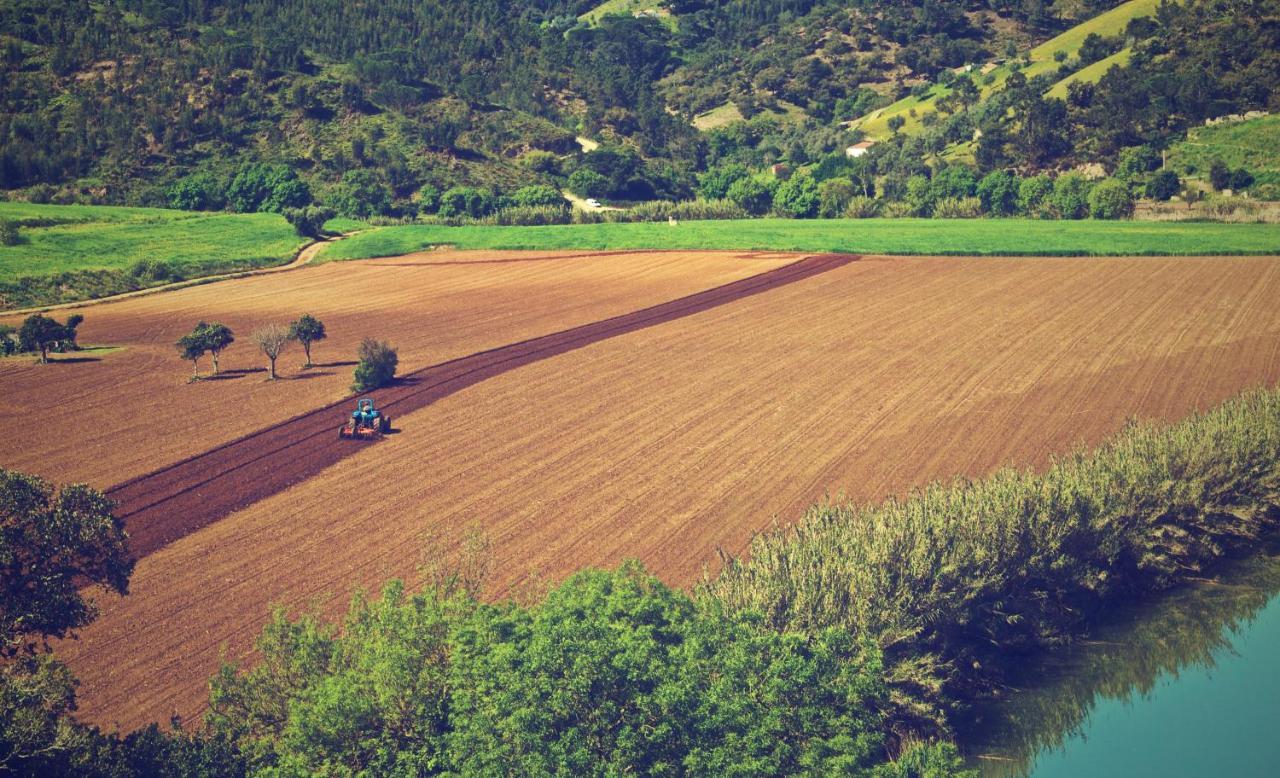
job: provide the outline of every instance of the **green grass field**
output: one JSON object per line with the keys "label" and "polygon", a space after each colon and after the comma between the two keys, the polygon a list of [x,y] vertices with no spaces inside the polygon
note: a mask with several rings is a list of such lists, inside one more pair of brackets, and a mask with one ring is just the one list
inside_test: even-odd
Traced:
{"label": "green grass field", "polygon": [[[19,224],[20,243],[13,246],[0,246],[0,310],[93,298],[179,279],[281,264],[290,260],[307,241],[297,236],[291,226],[278,214],[195,213],[160,209],[95,206],[66,206],[0,202],[0,220]],[[135,278],[126,271],[141,260],[155,261],[166,269],[157,277]]]}
{"label": "green grass field", "polygon": [[334,260],[400,255],[440,244],[467,249],[702,249],[822,251],[916,255],[1193,255],[1280,253],[1280,225],[1255,224],[1118,222],[1093,221],[873,219],[855,220],[752,220],[682,222],[677,228],[663,223],[632,223],[523,227],[449,227],[418,225],[373,229],[327,247],[319,259]]}
{"label": "green grass field", "polygon": [[594,25],[598,24],[607,15],[631,15],[635,13],[652,10],[658,12],[658,19],[670,29],[675,30],[677,23],[675,18],[662,0],[603,0],[605,1],[578,17],[579,21]]}
{"label": "green grass field", "polygon": [[20,245],[0,247],[0,280],[11,281],[24,276],[38,276],[77,270],[125,269],[139,260],[152,259],[164,262],[180,272],[214,267],[271,265],[289,260],[306,241],[298,237],[290,225],[279,214],[248,214],[194,213],[149,209],[0,203],[0,219],[20,223]]}

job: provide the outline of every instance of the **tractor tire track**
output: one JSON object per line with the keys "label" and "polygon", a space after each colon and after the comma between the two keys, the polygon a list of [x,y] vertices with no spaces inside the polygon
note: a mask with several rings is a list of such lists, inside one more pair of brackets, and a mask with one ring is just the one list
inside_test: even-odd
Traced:
{"label": "tractor tire track", "polygon": [[[351,401],[345,398],[108,489],[107,495],[117,502],[116,515],[124,521],[134,558],[142,558],[234,512],[305,480],[363,448],[361,443],[339,439],[337,432]],[[468,387],[511,370],[611,338],[679,319],[824,273],[860,259],[857,255],[827,254],[810,256],[764,273],[633,312],[470,355],[411,372],[393,386],[377,392],[378,405],[395,419]]]}

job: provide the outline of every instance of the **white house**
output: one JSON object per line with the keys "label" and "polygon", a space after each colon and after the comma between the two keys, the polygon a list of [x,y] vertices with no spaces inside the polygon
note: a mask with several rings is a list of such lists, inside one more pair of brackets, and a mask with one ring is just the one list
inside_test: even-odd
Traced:
{"label": "white house", "polygon": [[846,156],[850,158],[856,158],[866,154],[869,149],[874,145],[874,141],[862,141],[846,148]]}

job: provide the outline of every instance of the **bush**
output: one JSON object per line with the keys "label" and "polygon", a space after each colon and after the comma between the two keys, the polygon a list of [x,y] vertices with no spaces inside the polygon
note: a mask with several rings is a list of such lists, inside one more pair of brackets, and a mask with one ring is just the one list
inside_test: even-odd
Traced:
{"label": "bush", "polygon": [[1038,175],[1021,181],[1019,185],[1017,203],[1019,212],[1023,215],[1030,217],[1044,217],[1047,213],[1053,189],[1053,181],[1046,175]]}
{"label": "bush", "polygon": [[181,178],[168,188],[166,194],[170,207],[182,210],[205,211],[221,210],[226,204],[226,196],[222,182],[210,173],[196,173]]}
{"label": "bush", "polygon": [[952,165],[936,173],[930,181],[930,195],[934,201],[946,198],[968,198],[975,194],[977,183],[972,169],[962,165]]}
{"label": "bush", "polygon": [[443,217],[465,216],[472,218],[479,218],[489,215],[494,209],[496,204],[491,194],[477,188],[464,186],[458,186],[445,191],[441,196],[438,214]]}
{"label": "bush", "polygon": [[494,225],[513,226],[540,226],[562,224],[569,224],[572,220],[570,209],[560,206],[544,205],[540,206],[520,206],[502,209],[488,219],[478,221],[492,221]]}
{"label": "bush", "polygon": [[922,175],[913,175],[907,181],[904,202],[910,209],[911,215],[919,217],[927,217],[931,215],[934,202],[933,190],[930,184],[929,179]]}
{"label": "bush", "polygon": [[727,198],[749,214],[757,216],[767,213],[772,207],[777,184],[773,179],[765,180],[754,176],[737,180],[727,191]]}
{"label": "bush", "polygon": [[512,202],[517,206],[528,207],[552,207],[567,208],[569,204],[557,188],[546,185],[530,185],[517,190],[511,197]]}
{"label": "bush", "polygon": [[398,363],[398,354],[388,343],[365,337],[361,342],[358,353],[358,363],[354,372],[353,390],[357,392],[365,392],[388,385],[393,381]]}
{"label": "bush", "polygon": [[318,238],[322,236],[324,224],[335,216],[335,211],[330,208],[315,206],[308,206],[304,208],[285,208],[282,215],[294,228],[296,233],[301,237]]}
{"label": "bush", "polygon": [[610,188],[609,179],[597,172],[588,168],[583,167],[576,170],[569,176],[568,183],[569,190],[580,196],[591,198],[602,197],[606,195]]}
{"label": "bush", "polygon": [[1020,191],[1020,182],[1017,176],[1005,170],[996,170],[987,175],[976,185],[976,192],[980,200],[983,211],[994,216],[1011,216],[1018,212],[1018,199]]}
{"label": "bush", "polygon": [[1134,206],[1134,200],[1127,183],[1117,178],[1107,178],[1093,186],[1087,196],[1090,216],[1095,219],[1115,219],[1126,218],[1132,214]]}
{"label": "bush", "polygon": [[850,201],[857,191],[850,179],[836,177],[822,181],[819,185],[819,204],[818,215],[823,218],[837,218],[843,215]]}
{"label": "bush", "polygon": [[1084,218],[1089,212],[1088,194],[1093,185],[1082,174],[1072,172],[1061,175],[1054,181],[1052,194],[1049,199],[1056,215],[1062,219],[1078,220]]}
{"label": "bush", "polygon": [[375,216],[385,216],[392,212],[391,193],[377,174],[370,170],[359,169],[349,171],[344,175],[342,181],[325,200],[340,215],[357,219],[365,219]]}
{"label": "bush", "polygon": [[880,212],[880,201],[873,198],[859,195],[851,198],[846,206],[844,214],[847,218],[872,218],[878,216]]}
{"label": "bush", "polygon": [[5,220],[0,222],[0,245],[9,246],[13,246],[18,245],[21,241],[19,226],[11,221]]}
{"label": "bush", "polygon": [[439,189],[435,186],[431,184],[426,184],[418,190],[416,197],[420,213],[433,213],[437,212],[440,206],[441,194]]}
{"label": "bush", "polygon": [[937,218],[976,218],[982,216],[983,211],[980,199],[976,197],[949,197],[940,199],[933,205],[933,216]]}
{"label": "bush", "polygon": [[126,272],[129,276],[145,284],[181,280],[181,276],[169,263],[153,258],[139,259],[131,264]]}
{"label": "bush", "polygon": [[262,212],[279,212],[286,208],[303,207],[311,202],[311,193],[305,182],[299,180],[293,170],[283,165],[271,165],[259,163],[251,163],[241,167],[227,188],[227,200],[232,209],[240,213]]}
{"label": "bush", "polygon": [[1182,182],[1176,173],[1171,170],[1162,170],[1153,175],[1146,185],[1145,193],[1148,198],[1158,201],[1167,201],[1181,190]]}
{"label": "bush", "polygon": [[797,218],[811,218],[817,215],[820,203],[818,186],[811,176],[804,172],[798,172],[780,185],[775,193],[773,203],[775,210],[781,214]]}
{"label": "bush", "polygon": [[737,163],[731,163],[712,169],[699,176],[698,182],[697,193],[700,198],[706,200],[718,200],[725,199],[731,186],[739,180],[748,177],[750,174],[746,167]]}
{"label": "bush", "polygon": [[1096,450],[1064,456],[1042,473],[1004,470],[982,480],[930,485],[907,498],[874,505],[819,505],[794,527],[758,535],[742,560],[731,560],[704,592],[729,610],[761,613],[775,629],[814,632],[834,626],[850,628],[859,638],[895,648],[886,660],[918,699],[903,702],[944,707],[1000,680],[1000,674],[1028,652],[1055,646],[1087,633],[1091,620],[1115,601],[1169,588],[1232,555],[1256,548],[1256,539],[1280,529],[1280,513],[1274,509],[1274,485],[1280,474],[1280,392],[1253,392],[1172,426],[1133,424]]}
{"label": "bush", "polygon": [[733,219],[745,218],[749,215],[739,206],[728,200],[693,200],[680,202],[654,201],[639,204],[623,212],[608,212],[608,216],[617,221],[636,222],[666,221],[670,218],[687,221]]}

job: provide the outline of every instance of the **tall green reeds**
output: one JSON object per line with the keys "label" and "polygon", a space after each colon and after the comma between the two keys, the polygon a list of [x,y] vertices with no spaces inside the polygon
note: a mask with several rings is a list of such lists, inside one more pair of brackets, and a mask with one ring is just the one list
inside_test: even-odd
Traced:
{"label": "tall green reeds", "polygon": [[876,505],[826,504],[813,507],[797,525],[756,536],[747,559],[727,559],[721,575],[702,584],[701,593],[731,608],[761,612],[775,629],[811,631],[837,625],[871,638],[885,650],[905,728],[946,727],[946,709],[989,686],[1021,653],[1060,644],[1084,633],[1095,613],[1117,599],[1167,588],[1227,556],[1244,551],[1264,533],[1280,528],[1280,392],[1259,390],[1173,425],[1131,424],[1097,450],[1061,457],[1044,474],[1005,469],[983,480],[931,485],[906,497]]}

